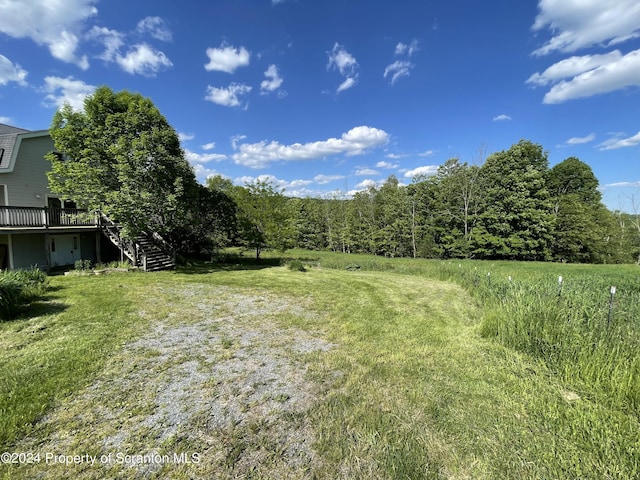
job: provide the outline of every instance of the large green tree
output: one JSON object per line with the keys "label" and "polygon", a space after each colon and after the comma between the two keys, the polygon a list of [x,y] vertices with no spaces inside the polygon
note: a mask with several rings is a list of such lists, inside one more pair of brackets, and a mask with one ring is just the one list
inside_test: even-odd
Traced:
{"label": "large green tree", "polygon": [[72,200],[80,206],[102,212],[121,224],[123,236],[131,238],[144,231],[154,231],[169,239],[189,221],[187,214],[198,197],[197,184],[194,173],[184,156],[177,134],[151,100],[138,94],[125,91],[116,93],[104,85],[85,100],[83,111],[77,111],[67,104],[54,115],[50,131],[57,152],[47,155],[53,166],[48,174],[51,191]]}
{"label": "large green tree", "polygon": [[610,233],[614,223],[614,219],[601,202],[601,194],[598,188],[599,183],[589,166],[575,157],[570,157],[550,169],[547,176],[547,182],[553,203],[553,212],[555,219],[555,226],[552,247],[552,253],[555,260],[574,262],[603,262],[613,257],[613,246]]}
{"label": "large green tree", "polygon": [[483,191],[482,205],[475,230],[471,242],[472,253],[478,258],[494,258],[530,260],[548,260],[552,254],[550,248],[553,232],[552,203],[546,183],[546,175],[548,168],[547,155],[540,145],[522,139],[508,150],[495,153],[489,156],[479,172],[479,186]]}
{"label": "large green tree", "polygon": [[291,205],[284,196],[282,191],[278,189],[269,181],[256,180],[244,186],[234,186],[230,194],[237,205],[238,237],[239,243],[246,247],[255,251],[257,261],[262,251],[272,249],[283,251],[294,246],[295,242],[295,231],[293,227],[293,214]]}

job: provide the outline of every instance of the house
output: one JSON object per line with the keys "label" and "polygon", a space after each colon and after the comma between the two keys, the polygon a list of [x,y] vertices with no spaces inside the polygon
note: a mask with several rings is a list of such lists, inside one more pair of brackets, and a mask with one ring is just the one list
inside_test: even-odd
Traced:
{"label": "house", "polygon": [[76,208],[75,204],[54,194],[49,190],[46,172],[50,169],[50,162],[44,157],[47,153],[55,151],[54,144],[47,130],[29,131],[0,123],[0,269],[14,269],[36,267],[49,270],[58,266],[72,265],[78,260],[103,261],[126,257],[147,271],[173,267],[173,260],[151,235],[142,236],[130,243],[120,239],[117,225],[95,214]]}

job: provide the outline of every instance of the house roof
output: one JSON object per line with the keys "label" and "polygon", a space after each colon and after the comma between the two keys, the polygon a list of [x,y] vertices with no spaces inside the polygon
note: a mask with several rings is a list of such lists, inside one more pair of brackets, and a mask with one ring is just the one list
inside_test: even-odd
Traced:
{"label": "house roof", "polygon": [[21,133],[25,133],[29,132],[29,130],[23,129],[16,127],[0,123],[0,135],[10,134]]}
{"label": "house roof", "polygon": [[49,134],[47,130],[31,131],[11,126],[4,124],[0,124],[0,173],[13,171],[13,167],[15,162],[15,157],[22,138],[36,137]]}

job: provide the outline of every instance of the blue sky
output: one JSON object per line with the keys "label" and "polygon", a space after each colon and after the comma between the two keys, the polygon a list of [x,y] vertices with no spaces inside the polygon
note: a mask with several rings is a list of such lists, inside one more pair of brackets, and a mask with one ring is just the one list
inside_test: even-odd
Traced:
{"label": "blue sky", "polygon": [[430,174],[450,157],[477,164],[490,153],[505,149],[524,138],[540,144],[548,151],[551,166],[573,155],[590,165],[602,186],[606,205],[630,210],[630,194],[640,200],[640,3],[635,0],[445,1],[297,0],[191,0],[180,2],[101,0],[0,0],[0,122],[35,130],[48,128],[56,108],[65,101],[79,107],[96,86],[106,85],[116,91],[126,89],[150,97],[180,135],[186,154],[201,182],[210,174],[222,174],[239,184],[258,178],[269,179],[292,195],[310,196],[352,192],[383,181],[392,173],[408,185],[416,174]]}

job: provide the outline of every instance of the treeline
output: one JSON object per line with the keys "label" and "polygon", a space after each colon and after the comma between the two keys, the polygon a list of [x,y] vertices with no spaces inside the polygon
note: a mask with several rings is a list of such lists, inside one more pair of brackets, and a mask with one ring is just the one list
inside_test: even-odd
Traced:
{"label": "treeline", "polygon": [[264,249],[300,248],[372,254],[393,257],[461,258],[555,261],[594,263],[628,263],[638,261],[640,253],[640,220],[637,215],[609,211],[602,203],[597,180],[589,166],[573,156],[549,169],[547,155],[539,145],[523,140],[506,150],[490,155],[482,166],[470,165],[453,158],[444,163],[435,175],[416,179],[412,184],[404,186],[392,175],[380,187],[371,187],[348,198],[337,193],[331,198],[288,198],[272,184],[257,181],[242,188],[219,176],[208,179],[206,190],[217,199],[217,223],[205,236],[204,251],[230,245],[242,246],[254,250],[257,258]]}

